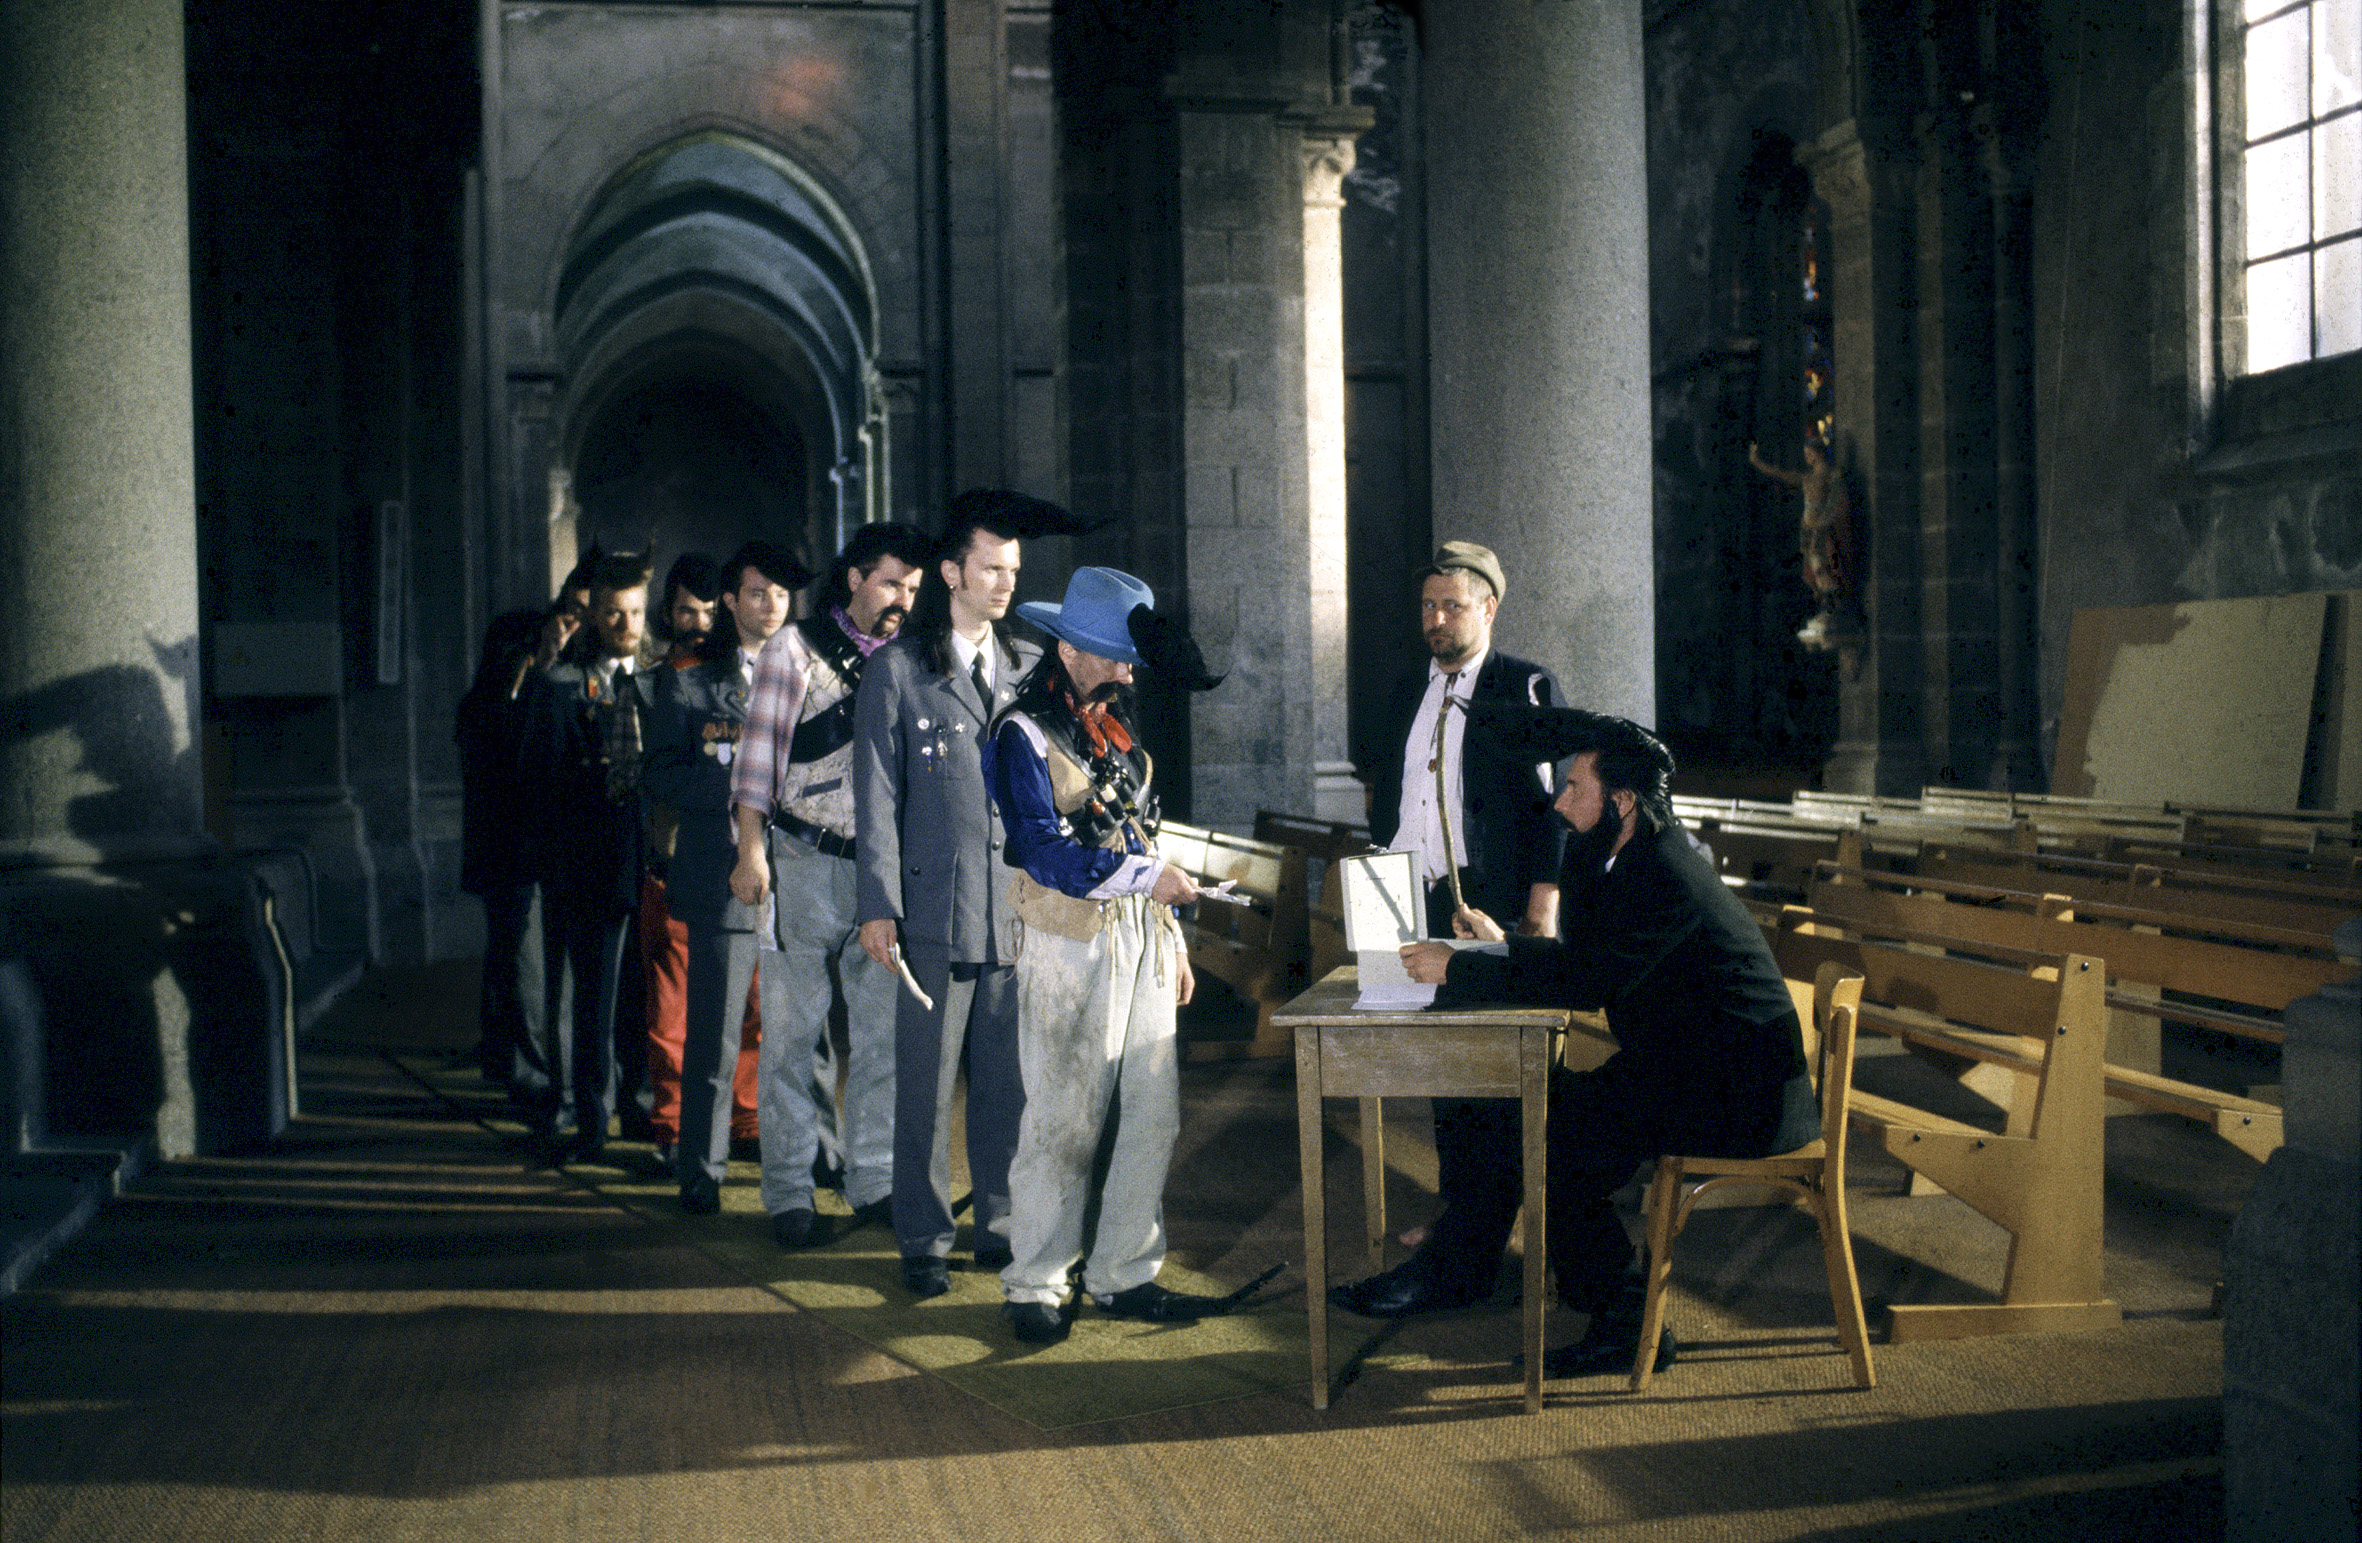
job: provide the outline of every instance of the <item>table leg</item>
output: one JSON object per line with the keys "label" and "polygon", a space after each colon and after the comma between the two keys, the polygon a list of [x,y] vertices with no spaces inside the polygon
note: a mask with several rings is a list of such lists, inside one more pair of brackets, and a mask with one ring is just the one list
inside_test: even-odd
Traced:
{"label": "table leg", "polygon": [[1327,1283],[1320,1029],[1301,1026],[1295,1030],[1296,1070],[1311,1386],[1312,1407],[1325,1411],[1329,1402],[1329,1357],[1327,1343]]}
{"label": "table leg", "polygon": [[1359,1100],[1365,1208],[1364,1215],[1369,1253],[1369,1272],[1375,1274],[1385,1268],[1385,1245],[1388,1226],[1384,1176],[1385,1166],[1382,1098],[1366,1097]]}
{"label": "table leg", "polygon": [[1543,1345],[1545,1319],[1547,1100],[1550,1035],[1546,1028],[1528,1028],[1521,1034],[1522,1132],[1524,1190],[1522,1212],[1525,1408],[1528,1414],[1538,1414],[1542,1407]]}

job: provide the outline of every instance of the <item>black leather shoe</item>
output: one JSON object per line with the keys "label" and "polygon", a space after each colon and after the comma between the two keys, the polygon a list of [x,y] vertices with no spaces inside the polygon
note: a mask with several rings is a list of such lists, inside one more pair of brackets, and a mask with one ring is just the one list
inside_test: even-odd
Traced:
{"label": "black leather shoe", "polygon": [[[1544,1375],[1551,1380],[1609,1374],[1630,1374],[1638,1345],[1638,1324],[1610,1325],[1602,1332],[1587,1332],[1579,1341],[1544,1352]],[[1677,1360],[1677,1343],[1669,1325],[1661,1329],[1653,1371],[1661,1374]]]}
{"label": "black leather shoe", "polygon": [[559,1137],[555,1142],[552,1156],[560,1166],[577,1163],[597,1163],[603,1160],[604,1142],[599,1136],[584,1131]]}
{"label": "black leather shoe", "polygon": [[829,1237],[828,1226],[810,1207],[793,1207],[771,1216],[771,1226],[775,1242],[784,1249],[801,1249],[825,1243]]}
{"label": "black leather shoe", "polygon": [[683,1181],[680,1192],[681,1209],[687,1214],[696,1216],[713,1215],[720,1209],[719,1184],[710,1175],[700,1174]]}
{"label": "black leather shoe", "polygon": [[728,1155],[731,1161],[759,1163],[761,1159],[759,1138],[750,1136],[734,1136],[729,1140]]}
{"label": "black leather shoe", "polygon": [[1039,1345],[1056,1344],[1068,1337],[1071,1321],[1068,1313],[1057,1305],[1027,1302],[1004,1304],[1003,1313],[1011,1322],[1014,1336],[1023,1343]]}
{"label": "black leather shoe", "polygon": [[904,1286],[918,1299],[923,1300],[945,1294],[950,1288],[948,1262],[943,1258],[931,1256],[905,1257],[902,1261],[902,1277]]}
{"label": "black leather shoe", "polygon": [[1367,1317],[1391,1319],[1469,1307],[1484,1300],[1488,1294],[1435,1280],[1426,1270],[1417,1269],[1415,1260],[1359,1282],[1332,1287],[1328,1295],[1332,1306]]}
{"label": "black leather shoe", "polygon": [[1013,1263],[1013,1251],[1008,1245],[986,1245],[976,1249],[973,1255],[973,1267],[981,1271],[999,1272]]}
{"label": "black leather shoe", "polygon": [[1227,1298],[1173,1292],[1151,1281],[1099,1300],[1100,1310],[1110,1316],[1156,1322],[1191,1322],[1226,1312],[1231,1304]]}
{"label": "black leather shoe", "polygon": [[888,1196],[853,1208],[849,1224],[855,1227],[875,1224],[892,1225],[892,1199]]}

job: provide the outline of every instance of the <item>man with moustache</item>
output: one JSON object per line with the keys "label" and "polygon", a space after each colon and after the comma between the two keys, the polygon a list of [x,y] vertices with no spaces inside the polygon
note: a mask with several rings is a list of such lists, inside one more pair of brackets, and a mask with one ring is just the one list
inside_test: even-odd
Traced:
{"label": "man with moustache", "polygon": [[884,523],[857,529],[831,566],[822,593],[824,612],[780,628],[758,656],[730,786],[735,838],[729,882],[731,905],[751,910],[776,891],[764,986],[766,1026],[758,1081],[762,1161],[762,1199],[778,1244],[792,1250],[827,1240],[813,1202],[815,1157],[839,1128],[829,1030],[833,975],[844,993],[849,1048],[841,1125],[844,1196],[861,1220],[886,1219],[894,1188],[896,974],[856,946],[856,807],[851,777],[856,695],[871,657],[900,629],[919,588],[929,541],[909,524]]}
{"label": "man with moustache", "polygon": [[998,626],[1014,596],[1022,538],[1079,529],[1058,506],[1004,490],[970,490],[955,498],[912,619],[868,664],[857,699],[854,777],[860,839],[858,909],[862,949],[882,967],[906,964],[927,1003],[908,991],[897,999],[894,1222],[905,1288],[923,1300],[949,1290],[949,1254],[956,1236],[948,1147],[950,1106],[964,1061],[968,1085],[966,1124],[976,1264],[996,1271],[1010,1263],[1008,1169],[1025,1100],[1016,1042],[1015,934],[1002,855],[1005,836],[983,786],[981,751],[986,725],[1039,655],[1036,645],[1011,638]]}
{"label": "man with moustache", "polygon": [[[558,1161],[599,1159],[615,1100],[617,1009],[640,880],[643,838],[639,784],[649,692],[641,657],[650,573],[645,553],[598,557],[589,576],[588,618],[563,657],[545,671],[529,674],[520,772],[532,795],[532,848],[545,899],[549,1066],[554,1084],[542,1127]],[[556,1007],[564,992],[572,997],[563,1030]]]}
{"label": "man with moustache", "polygon": [[[1175,1011],[1193,996],[1193,972],[1172,908],[1198,898],[1192,878],[1156,855],[1151,758],[1137,738],[1127,690],[1154,627],[1154,597],[1146,583],[1112,568],[1085,567],[1073,574],[1061,604],[1022,604],[1019,614],[1057,640],[995,722],[982,754],[984,779],[1007,833],[1007,861],[1022,939],[1016,970],[1025,1104],[1010,1176],[1012,1261],[1002,1272],[1007,1315],[1020,1342],[1046,1345],[1066,1338],[1072,1314],[1066,1299],[1070,1268],[1084,1259],[1083,1287],[1107,1315],[1183,1323],[1228,1310],[1229,1300],[1171,1291],[1155,1281],[1166,1253],[1161,1201],[1180,1117]],[[1111,1117],[1115,1126],[1102,1177],[1093,1172]],[[1086,1258],[1084,1226],[1096,1210]]]}
{"label": "man with moustache", "polygon": [[[733,1140],[758,1135],[759,1057],[784,1009],[776,986],[765,992],[757,985],[760,910],[737,903],[727,882],[737,856],[731,807],[732,772],[748,708],[755,660],[793,615],[795,589],[810,580],[810,572],[793,554],[766,540],[744,544],[717,576],[723,624],[702,650],[659,671],[644,780],[652,805],[669,808],[677,821],[664,899],[685,955],[685,993],[673,1164],[685,1212],[703,1215],[716,1211]],[[667,1110],[661,1099],[657,1111],[660,1127]]]}
{"label": "man with moustache", "polygon": [[[1792,999],[1759,928],[1694,848],[1669,806],[1672,756],[1654,736],[1628,720],[1571,709],[1481,706],[1470,729],[1511,757],[1572,758],[1553,808],[1575,833],[1565,852],[1560,938],[1509,938],[1507,956],[1487,957],[1431,941],[1401,950],[1413,978],[1440,984],[1437,1005],[1503,1000],[1604,1011],[1619,1050],[1595,1070],[1552,1067],[1548,1124],[1548,1248],[1562,1303],[1591,1318],[1581,1341],[1549,1351],[1544,1367],[1553,1378],[1630,1370],[1646,1296],[1631,1242],[1609,1199],[1642,1162],[1666,1151],[1745,1159],[1793,1150],[1819,1135],[1820,1119]],[[1465,911],[1460,934],[1500,942],[1503,929],[1481,912]],[[1675,1343],[1668,1327],[1655,1351],[1658,1370],[1672,1364]]]}
{"label": "man with moustache", "polygon": [[[652,717],[644,772],[646,856],[640,901],[638,937],[644,972],[647,1031],[644,1056],[649,1121],[661,1164],[670,1168],[679,1131],[682,1057],[686,1035],[687,927],[669,902],[670,868],[677,837],[679,811],[653,781],[660,742]],[[712,633],[722,579],[711,557],[692,552],[680,555],[667,573],[655,631],[665,645],[663,667],[653,672],[653,703],[661,705],[664,688],[674,671],[690,667],[701,658]],[[751,1141],[755,1124],[750,1102],[744,1112],[744,1133]]]}
{"label": "man with moustache", "polygon": [[[1441,545],[1421,577],[1421,624],[1430,659],[1398,681],[1364,764],[1374,767],[1371,832],[1375,844],[1419,852],[1427,891],[1427,935],[1449,938],[1456,909],[1462,904],[1514,922],[1521,935],[1547,937],[1555,931],[1561,837],[1549,814],[1549,768],[1502,754],[1496,746],[1465,736],[1470,706],[1500,701],[1548,706],[1560,700],[1555,683],[1542,667],[1492,649],[1492,631],[1507,582],[1497,555],[1479,544],[1454,540]],[[1389,1271],[1331,1290],[1332,1304],[1366,1316],[1389,1318],[1473,1305],[1491,1295],[1523,1192],[1519,1108],[1515,1099],[1433,1099],[1442,1214],[1427,1229],[1412,1258]]]}

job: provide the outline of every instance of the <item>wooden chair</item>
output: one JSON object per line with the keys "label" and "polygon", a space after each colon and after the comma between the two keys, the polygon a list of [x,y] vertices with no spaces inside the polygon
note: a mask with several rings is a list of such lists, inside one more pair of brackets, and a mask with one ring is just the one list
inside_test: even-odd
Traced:
{"label": "wooden chair", "polygon": [[1633,1392],[1644,1389],[1652,1376],[1663,1314],[1663,1294],[1671,1273],[1671,1248],[1700,1196],[1713,1187],[1738,1184],[1776,1187],[1798,1193],[1811,1205],[1819,1230],[1838,1337],[1848,1353],[1858,1386],[1873,1387],[1876,1380],[1852,1250],[1845,1192],[1846,1136],[1857,1018],[1864,980],[1833,962],[1820,965],[1815,981],[1811,1014],[1819,1031],[1818,1064],[1822,1135],[1794,1151],[1753,1160],[1670,1155],[1659,1156],[1647,1198],[1646,1300],[1630,1385]]}

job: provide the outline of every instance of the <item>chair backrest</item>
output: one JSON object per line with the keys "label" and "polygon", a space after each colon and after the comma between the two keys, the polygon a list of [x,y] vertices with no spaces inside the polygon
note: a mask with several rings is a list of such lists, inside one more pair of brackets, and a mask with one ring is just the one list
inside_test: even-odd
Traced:
{"label": "chair backrest", "polygon": [[1819,1041],[1817,1056],[1818,1086],[1822,1115],[1822,1136],[1832,1160],[1841,1163],[1847,1127],[1858,1013],[1864,982],[1862,975],[1848,973],[1840,963],[1828,960],[1817,967],[1814,990],[1813,1015]]}

